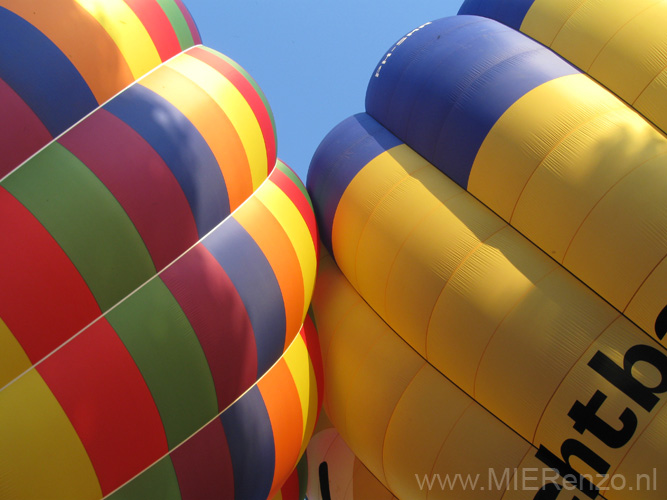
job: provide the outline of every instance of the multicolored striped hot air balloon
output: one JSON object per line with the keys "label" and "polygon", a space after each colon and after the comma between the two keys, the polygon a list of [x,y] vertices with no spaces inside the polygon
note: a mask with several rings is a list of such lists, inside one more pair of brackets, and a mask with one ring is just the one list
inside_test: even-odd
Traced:
{"label": "multicolored striped hot air balloon", "polygon": [[200,45],[198,33],[180,0],[111,0],[0,1],[0,212],[0,497],[8,499],[33,498],[198,498],[214,493],[221,498],[268,498],[279,494],[303,453],[321,403],[319,348],[312,325],[304,324],[316,273],[317,229],[307,192],[296,175],[276,157],[275,129],[271,112],[259,87],[241,67],[221,54]]}
{"label": "multicolored striped hot air balloon", "polygon": [[399,40],[383,57],[370,78],[365,112],[343,121],[322,142],[311,163],[308,180],[323,240],[336,261],[323,257],[313,307],[322,342],[328,416],[350,448],[373,476],[398,498],[517,499],[553,500],[557,498],[662,499],[667,478],[667,351],[664,346],[667,262],[667,139],[665,135],[667,2],[647,0],[636,3],[586,0],[471,0],[464,3],[458,16],[425,23]]}

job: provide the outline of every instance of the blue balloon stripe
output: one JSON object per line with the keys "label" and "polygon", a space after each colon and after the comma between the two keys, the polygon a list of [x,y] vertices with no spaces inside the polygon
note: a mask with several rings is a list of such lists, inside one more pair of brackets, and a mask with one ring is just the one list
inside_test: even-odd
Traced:
{"label": "blue balloon stripe", "polygon": [[106,104],[104,108],[126,123],[142,136],[163,159],[179,183],[187,199],[197,226],[199,237],[203,237],[230,214],[229,198],[226,185],[216,158],[200,132],[178,109],[165,99],[154,92],[139,84],[134,84]]}
{"label": "blue balloon stripe", "polygon": [[494,19],[514,29],[519,30],[522,23],[528,11],[529,11],[535,0],[465,0],[458,12],[459,15],[475,15]]}
{"label": "blue balloon stripe", "polygon": [[286,317],[283,296],[277,279],[270,264],[260,248],[248,232],[235,220],[235,219],[231,218],[205,238],[202,242],[227,273],[244,304],[254,332],[257,349],[257,378],[261,377],[276,361],[282,355],[285,341]]}
{"label": "blue balloon stripe", "polygon": [[461,186],[466,187],[475,156],[492,127],[511,105],[536,87],[561,76],[579,73],[577,69],[545,47],[524,35],[493,20],[471,16],[456,16],[435,21],[409,39],[396,50],[377,78],[372,78],[367,91],[367,112]]}
{"label": "blue balloon stripe", "polygon": [[[307,185],[313,204],[320,230],[320,238],[332,255],[331,238],[336,210],[344,191],[359,171],[371,160],[388,149],[401,144],[400,140],[367,114],[361,113],[348,118],[335,127],[325,138],[315,152],[308,171]],[[346,149],[341,151],[341,144],[346,145]]]}
{"label": "blue balloon stripe", "polygon": [[260,391],[256,384],[219,417],[223,425],[232,462],[234,478],[234,494],[235,498],[247,500],[265,500],[270,493],[275,467],[275,449],[274,438],[270,418]]}
{"label": "blue balloon stripe", "polygon": [[84,79],[69,59],[52,41],[24,19],[5,8],[0,6],[0,77],[15,91],[40,119],[49,132],[54,137],[60,134],[98,106],[96,99]]}

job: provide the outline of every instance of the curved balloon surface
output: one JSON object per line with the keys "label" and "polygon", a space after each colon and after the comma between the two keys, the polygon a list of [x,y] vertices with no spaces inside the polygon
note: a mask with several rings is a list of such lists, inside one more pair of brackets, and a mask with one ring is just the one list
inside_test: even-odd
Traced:
{"label": "curved balloon surface", "polygon": [[[49,112],[63,120],[40,143],[5,140],[0,147],[16,160],[0,177],[0,257],[0,498],[100,498],[104,497],[165,498],[179,490],[185,499],[220,491],[251,499],[278,496],[304,451],[320,405],[319,349],[312,325],[303,326],[314,285],[317,259],[317,229],[306,189],[291,169],[277,159],[273,117],[260,88],[240,66],[221,54],[200,45],[196,29],[180,0],[1,1],[0,6],[0,43],[47,44],[34,59],[0,59],[1,79],[13,92],[1,94],[3,133],[33,135],[30,128],[10,121],[4,113],[20,99],[42,123]],[[66,116],[57,106],[75,107],[74,77],[97,97],[75,114]],[[31,78],[52,71],[62,84],[48,86]],[[110,84],[97,93],[98,78]]]}
{"label": "curved balloon surface", "polygon": [[316,427],[315,432],[308,446],[308,500],[344,500],[363,499],[392,500],[396,498],[386,489],[354,454],[337,431],[328,420],[323,413]]}
{"label": "curved balloon surface", "polygon": [[[346,119],[327,136],[314,155],[308,178],[322,237],[337,263],[322,264],[313,308],[322,340],[328,416],[357,457],[397,498],[571,498],[661,498],[661,482],[667,480],[666,411],[667,352],[663,345],[667,289],[662,285],[667,267],[667,205],[664,200],[667,141],[661,128],[660,104],[650,105],[649,99],[665,100],[661,74],[667,66],[667,51],[657,50],[665,34],[651,27],[667,21],[662,2],[640,2],[650,17],[619,2],[465,1],[459,16],[423,24],[398,41],[379,62],[368,85],[365,113]],[[659,61],[640,79],[648,93],[643,96],[625,93],[634,63],[649,53]],[[592,64],[563,60],[587,38],[598,40]],[[534,33],[551,25],[554,46]],[[466,488],[457,478],[484,481]],[[647,36],[628,37],[626,29]],[[500,480],[507,471],[509,484]]]}
{"label": "curved balloon surface", "polygon": [[276,364],[235,402],[154,465],[110,495],[109,500],[154,498],[195,499],[270,498],[276,500],[303,500],[305,491],[304,461],[295,469],[304,455],[306,446],[312,434],[321,404],[317,387],[321,382],[321,363],[318,337],[311,320],[307,317],[302,329]]}
{"label": "curved balloon surface", "polygon": [[3,0],[0,4],[0,97],[4,111],[0,117],[0,178],[5,175],[40,148],[137,79],[180,52],[201,42],[197,28],[181,0],[128,0],[67,0],[55,2],[40,0]]}

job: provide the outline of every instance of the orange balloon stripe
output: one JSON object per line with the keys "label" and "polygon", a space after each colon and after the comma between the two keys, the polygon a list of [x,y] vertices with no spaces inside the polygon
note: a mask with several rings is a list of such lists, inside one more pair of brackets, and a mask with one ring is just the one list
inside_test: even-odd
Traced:
{"label": "orange balloon stripe", "polygon": [[[247,156],[239,135],[234,125],[214,100],[195,82],[167,66],[163,66],[156,71],[148,75],[139,82],[143,85],[166,99],[187,117],[201,134],[211,149],[220,167],[228,192],[231,211],[239,206],[253,191],[251,174]],[[170,85],[163,85],[168,80]]]}
{"label": "orange balloon stripe", "polygon": [[272,497],[284,483],[292,472],[294,465],[297,461],[301,446],[303,425],[302,418],[301,402],[291,373],[285,361],[281,359],[267,375],[258,382],[258,387],[263,397],[272,427],[275,445],[275,469],[271,491],[267,498]]}
{"label": "orange balloon stripe", "polygon": [[[116,44],[100,24],[87,12],[75,2],[70,0],[56,2],[35,0],[3,0],[4,7],[27,20],[48,37],[70,60],[82,76],[92,91],[98,103],[103,103],[132,82],[134,78],[128,64]],[[106,61],[106,67],[113,66],[113,71],[107,69],[100,71],[100,60]],[[63,19],[67,19],[68,23],[62,23]],[[80,42],[86,39],[86,43]]]}
{"label": "orange balloon stripe", "polygon": [[302,320],[301,315],[304,299],[303,280],[294,276],[301,276],[301,267],[296,253],[289,239],[281,225],[265,206],[257,198],[252,197],[241,210],[234,215],[235,219],[244,227],[264,253],[272,268],[278,281],[284,301],[286,318],[285,345],[288,346],[292,341],[300,328]]}
{"label": "orange balloon stripe", "polygon": [[253,111],[261,129],[266,147],[267,159],[267,173],[270,173],[276,160],[276,144],[274,131],[269,112],[261,98],[249,80],[232,65],[220,57],[200,47],[195,47],[187,51],[188,54],[208,64],[223,75],[236,87],[246,100]]}

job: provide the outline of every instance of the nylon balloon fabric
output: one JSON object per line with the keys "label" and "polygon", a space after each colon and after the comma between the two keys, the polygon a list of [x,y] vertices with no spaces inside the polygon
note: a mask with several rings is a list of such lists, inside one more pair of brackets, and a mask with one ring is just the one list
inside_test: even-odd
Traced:
{"label": "nylon balloon fabric", "polygon": [[216,494],[223,498],[270,498],[280,494],[304,452],[321,404],[322,386],[319,347],[313,325],[306,318],[316,274],[318,239],[313,209],[305,187],[289,167],[276,158],[276,135],[271,111],[259,86],[235,61],[202,45],[193,20],[180,0],[117,0],[13,1],[0,1],[0,148],[3,164],[0,179],[0,283],[0,498],[187,498]]}
{"label": "nylon balloon fabric", "polygon": [[[667,62],[664,44],[665,2],[570,1],[468,0],[457,16],[425,23],[395,42],[375,66],[366,93],[366,111],[342,121],[322,142],[312,160],[307,180],[325,247],[312,309],[322,339],[327,415],[351,451],[380,484],[398,498],[517,499],[551,500],[557,498],[657,499],[664,495],[660,484],[667,480],[665,430],[667,288],[662,285],[667,267],[666,149],[663,75]],[[340,476],[347,486],[329,484],[333,498],[357,499],[349,473]]]}

